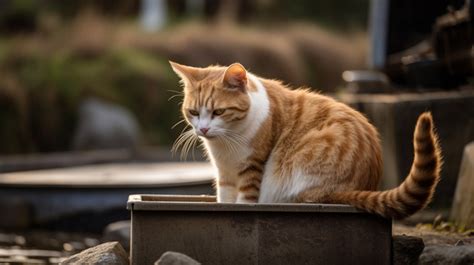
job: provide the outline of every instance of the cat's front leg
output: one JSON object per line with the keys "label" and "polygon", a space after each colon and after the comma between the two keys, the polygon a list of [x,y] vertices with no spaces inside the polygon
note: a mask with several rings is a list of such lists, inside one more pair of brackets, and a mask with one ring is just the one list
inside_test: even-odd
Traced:
{"label": "cat's front leg", "polygon": [[264,164],[261,160],[256,159],[252,159],[243,166],[242,170],[238,172],[239,181],[238,184],[238,188],[237,203],[257,203],[259,198],[260,192],[260,187],[262,179]]}
{"label": "cat's front leg", "polygon": [[226,203],[235,203],[237,199],[237,188],[235,183],[233,182],[227,181],[220,179],[217,182],[217,202]]}

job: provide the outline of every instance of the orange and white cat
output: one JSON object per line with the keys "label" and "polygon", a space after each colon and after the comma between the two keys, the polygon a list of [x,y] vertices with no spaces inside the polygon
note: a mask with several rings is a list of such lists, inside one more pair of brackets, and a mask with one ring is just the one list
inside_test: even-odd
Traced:
{"label": "orange and white cat", "polygon": [[196,135],[202,139],[211,161],[217,170],[216,182],[218,202],[257,203],[275,203],[292,202],[349,204],[361,209],[387,217],[403,218],[425,207],[430,201],[440,177],[441,159],[440,150],[434,129],[431,114],[427,112],[420,115],[414,133],[415,156],[411,170],[405,181],[399,187],[385,191],[376,191],[382,172],[382,159],[378,133],[363,115],[348,106],[333,99],[304,89],[291,90],[278,81],[265,79],[250,73],[240,64],[236,63],[228,67],[212,66],[205,68],[190,67],[170,62],[173,69],[181,78],[184,86],[183,117],[192,128],[185,135],[189,136]]}

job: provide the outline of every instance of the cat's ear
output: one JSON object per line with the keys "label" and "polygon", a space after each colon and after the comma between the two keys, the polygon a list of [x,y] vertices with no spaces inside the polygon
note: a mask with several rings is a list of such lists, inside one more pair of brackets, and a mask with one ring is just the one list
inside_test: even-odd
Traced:
{"label": "cat's ear", "polygon": [[175,73],[181,78],[185,85],[189,85],[189,84],[199,80],[199,78],[201,74],[201,70],[200,68],[183,65],[176,63],[172,61],[169,61],[170,64]]}
{"label": "cat's ear", "polygon": [[238,88],[244,90],[245,90],[247,83],[247,72],[245,68],[239,63],[234,63],[227,68],[224,75],[224,79],[223,80],[225,84],[233,88]]}

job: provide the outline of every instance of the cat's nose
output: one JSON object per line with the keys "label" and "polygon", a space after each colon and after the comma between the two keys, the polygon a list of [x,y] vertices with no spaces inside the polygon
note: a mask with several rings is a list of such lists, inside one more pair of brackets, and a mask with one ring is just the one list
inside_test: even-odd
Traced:
{"label": "cat's nose", "polygon": [[205,135],[209,130],[209,128],[200,128],[200,131]]}

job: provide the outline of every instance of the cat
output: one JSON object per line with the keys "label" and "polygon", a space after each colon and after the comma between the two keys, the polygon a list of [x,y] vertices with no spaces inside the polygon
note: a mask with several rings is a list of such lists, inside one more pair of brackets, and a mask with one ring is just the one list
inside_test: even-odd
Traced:
{"label": "cat", "polygon": [[279,81],[261,78],[249,72],[238,62],[227,67],[213,66],[202,68],[187,66],[170,61],[172,68],[181,79],[184,89],[182,112],[185,120],[191,128],[177,141],[179,145],[196,135],[202,140],[211,162],[216,169],[217,201],[225,203],[323,203],[348,204],[360,209],[389,218],[404,218],[424,208],[430,201],[440,177],[441,163],[441,152],[430,111],[422,113],[418,118],[414,133],[414,160],[410,173],[400,186],[386,191],[376,191],[381,177],[383,166],[378,132],[361,113],[329,97],[304,89],[290,89]]}

